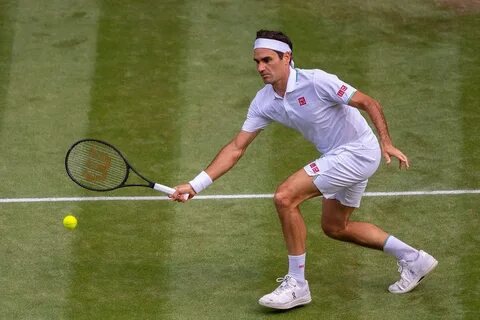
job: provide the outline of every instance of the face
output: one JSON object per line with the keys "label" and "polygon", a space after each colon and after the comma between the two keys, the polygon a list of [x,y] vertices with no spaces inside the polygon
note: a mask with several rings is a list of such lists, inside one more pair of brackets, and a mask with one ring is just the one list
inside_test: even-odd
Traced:
{"label": "face", "polygon": [[290,57],[290,53],[284,53],[283,57],[284,58],[280,59],[277,53],[270,49],[260,48],[254,49],[254,60],[257,66],[257,70],[262,78],[263,82],[266,84],[274,84],[280,80],[284,80],[288,79],[288,74]]}

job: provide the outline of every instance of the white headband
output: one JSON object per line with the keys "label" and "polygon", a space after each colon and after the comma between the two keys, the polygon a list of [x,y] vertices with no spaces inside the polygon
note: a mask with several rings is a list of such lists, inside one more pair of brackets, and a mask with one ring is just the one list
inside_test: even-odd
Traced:
{"label": "white headband", "polygon": [[[278,51],[283,53],[288,52],[292,52],[292,50],[289,45],[281,41],[273,39],[262,38],[258,38],[257,40],[256,38],[254,45],[254,49],[260,48],[264,48],[273,50]],[[294,63],[293,59],[291,59],[290,64],[292,68],[294,67]]]}
{"label": "white headband", "polygon": [[254,45],[254,49],[261,48],[265,48],[281,52],[283,53],[288,52],[292,52],[292,50],[289,45],[281,41],[280,41],[273,39],[262,38],[258,38],[257,40],[256,38]]}

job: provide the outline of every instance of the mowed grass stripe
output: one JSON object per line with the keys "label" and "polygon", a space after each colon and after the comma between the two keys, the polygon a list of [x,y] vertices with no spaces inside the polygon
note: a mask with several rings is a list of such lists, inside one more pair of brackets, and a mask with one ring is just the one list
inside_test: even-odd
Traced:
{"label": "mowed grass stripe", "polygon": [[10,67],[11,65],[11,55],[13,36],[13,32],[14,26],[13,22],[15,9],[15,1],[2,1],[0,4],[0,39],[3,39],[0,42],[0,118],[3,118],[3,112],[6,106],[6,96],[8,88]]}
{"label": "mowed grass stripe", "polygon": [[[155,4],[150,1],[103,1],[99,25],[96,66],[89,121],[88,136],[108,141],[117,147],[142,174],[153,179],[161,178],[162,183],[171,184],[178,179],[172,177],[172,173],[177,172],[179,155],[178,148],[180,132],[177,128],[177,117],[184,113],[183,104],[178,89],[182,76],[178,68],[183,62],[183,4],[171,0]],[[172,225],[171,204],[167,203],[82,203],[79,213],[82,231],[77,233],[75,244],[75,271],[72,281],[69,316],[81,319],[103,318],[108,319],[158,318],[165,308],[164,304],[170,284],[166,264],[172,243]],[[130,193],[146,194],[148,189],[115,190],[116,195]],[[151,190],[151,194],[159,194]]]}
{"label": "mowed grass stripe", "polygon": [[[24,262],[21,255],[11,252],[9,248],[16,248],[12,245],[17,239],[13,236],[16,231],[13,226],[8,223],[10,217],[8,213],[8,209],[3,208],[0,218],[0,231],[3,236],[3,240],[0,245],[0,253],[3,258],[0,262],[0,268],[2,271],[0,274],[0,283],[3,283],[0,287],[0,294],[3,298],[0,302],[0,308],[6,316],[11,316],[21,309],[19,299],[22,294],[21,287],[16,287],[16,280],[20,277],[13,270],[12,265],[17,264],[16,260],[20,260],[20,265]],[[3,114],[7,106],[7,100],[9,81],[9,74],[11,66],[11,54],[15,27],[14,22],[16,15],[16,7],[14,1],[3,1],[0,5],[0,101],[0,118],[3,118]],[[4,154],[0,154],[2,158]]]}
{"label": "mowed grass stripe", "polygon": [[[455,30],[461,36],[459,41],[461,57],[459,71],[461,76],[460,83],[461,96],[458,104],[460,113],[462,136],[461,151],[463,178],[467,185],[474,186],[480,185],[480,146],[479,142],[480,130],[478,125],[480,118],[478,111],[478,101],[471,93],[472,84],[480,83],[480,43],[475,40],[479,38],[480,22],[480,12],[476,11],[466,15],[459,15],[455,22]],[[467,214],[472,217],[461,230],[460,240],[464,244],[468,244],[463,251],[458,264],[458,273],[463,275],[455,289],[462,293],[460,299],[463,305],[464,317],[474,319],[480,314],[480,270],[478,266],[480,262],[480,254],[477,249],[480,243],[480,239],[478,231],[480,198],[471,200],[463,199],[464,206],[469,209],[461,214]]]}
{"label": "mowed grass stripe", "polygon": [[[93,69],[92,61],[95,51],[96,15],[94,3],[90,1],[79,3],[72,1],[24,1],[16,1],[15,10],[1,13],[11,15],[9,19],[15,22],[12,28],[11,56],[9,68],[5,102],[0,127],[0,157],[3,165],[0,170],[4,182],[1,188],[2,194],[19,195],[62,192],[61,182],[64,178],[62,158],[67,147],[73,138],[84,133],[90,94],[90,82]],[[2,211],[0,227],[3,238],[1,249],[3,258],[0,263],[2,271],[2,315],[7,318],[64,318],[63,308],[67,304],[70,270],[70,249],[72,234],[65,234],[60,220],[75,204],[60,206],[43,204],[33,206],[7,207]],[[19,217],[18,212],[25,213],[24,217]]]}
{"label": "mowed grass stripe", "polygon": [[[457,133],[460,125],[456,117],[455,102],[458,98],[457,73],[459,54],[454,35],[446,33],[442,36],[435,34],[435,29],[439,28],[445,14],[430,3],[412,5],[404,7],[396,6],[392,3],[389,7],[379,9],[377,13],[373,13],[373,6],[366,6],[372,21],[383,21],[382,30],[388,37],[383,35],[370,42],[365,55],[367,68],[364,76],[372,90],[371,94],[382,103],[394,144],[408,155],[411,163],[411,169],[403,172],[397,170],[395,161],[392,168],[382,165],[376,176],[370,179],[370,190],[379,186],[394,188],[428,188],[441,189],[448,185],[458,186],[456,179],[459,174],[450,168],[458,166],[452,156],[438,157],[438,146],[442,145],[442,151],[447,155],[457,154],[460,146],[454,142],[459,138]],[[382,227],[387,231],[413,246],[430,252],[440,261],[440,265],[447,264],[441,248],[438,244],[438,236],[428,224],[434,213],[426,211],[424,216],[414,219],[403,219],[405,215],[423,210],[418,206],[409,206],[404,199],[382,198],[382,201],[375,203],[364,201],[364,209],[359,219],[374,222]],[[373,279],[372,273],[380,275],[385,264],[391,267],[390,273],[383,271],[385,280],[390,274],[392,284],[395,280],[395,263],[393,259],[378,259],[372,251],[364,255],[366,268],[361,272],[361,276]],[[377,294],[372,291],[359,297],[362,319],[377,318],[380,314]],[[420,319],[443,315],[445,311],[432,311],[432,305],[426,304],[414,305],[403,313],[403,316],[415,317]],[[448,136],[438,134],[437,124],[447,120],[454,133]],[[439,294],[437,304],[458,306],[458,301]],[[401,307],[401,302],[387,297],[384,304],[388,309],[397,310]],[[424,294],[428,296],[434,294],[427,279]],[[432,171],[432,162],[441,169]],[[435,119],[436,124],[430,123],[428,119]],[[369,261],[384,262],[378,265]],[[439,90],[441,95],[431,94]],[[389,283],[385,281],[385,290]]]}
{"label": "mowed grass stripe", "polygon": [[[309,69],[318,68],[337,75],[341,79],[358,88],[365,87],[369,85],[362,76],[365,72],[366,66],[364,61],[367,48],[361,37],[357,35],[358,30],[369,30],[368,23],[356,20],[352,24],[348,9],[360,10],[355,4],[340,1],[325,6],[317,2],[304,2],[300,3],[280,2],[280,14],[281,28],[291,37],[294,47],[295,67]],[[355,318],[362,306],[358,304],[361,283],[352,270],[353,266],[359,272],[366,267],[358,263],[358,259],[366,250],[350,250],[348,245],[326,241],[319,222],[322,210],[321,201],[315,200],[302,205],[301,210],[308,230],[307,241],[307,249],[306,274],[315,303],[322,309],[322,316],[328,319],[331,314],[345,318]],[[271,166],[277,177],[277,181],[281,181],[311,161],[320,157],[319,152],[298,133],[280,126],[276,126],[272,135],[271,146],[275,156],[271,156]],[[270,242],[271,250],[277,252],[278,275],[287,272],[287,262],[285,249],[277,244]],[[333,302],[340,299],[348,302],[340,310],[334,306]],[[305,317],[315,317],[318,309],[306,310]],[[324,288],[329,288],[332,292],[326,293]],[[330,254],[333,249],[338,254]],[[277,233],[282,234],[279,227]],[[340,285],[348,282],[348,286]]]}
{"label": "mowed grass stripe", "polygon": [[[480,185],[480,146],[478,137],[480,136],[480,127],[477,125],[480,120],[480,116],[478,112],[478,103],[470,91],[472,84],[480,83],[480,55],[477,54],[480,47],[479,41],[475,41],[479,35],[478,29],[480,25],[480,13],[476,12],[465,16],[458,16],[455,21],[455,29],[460,36],[459,43],[461,56],[459,60],[459,88],[461,92],[460,100],[457,102],[459,109],[462,133],[462,142],[458,144],[462,148],[461,152],[463,175],[463,180],[468,186],[475,187]],[[471,28],[478,32],[470,32]]]}
{"label": "mowed grass stripe", "polygon": [[[49,2],[48,7],[44,2],[18,1],[8,89],[1,125],[2,141],[0,145],[3,161],[6,165],[1,167],[0,171],[5,180],[1,188],[2,194],[18,195],[46,193],[44,191],[57,193],[63,191],[63,185],[50,183],[54,181],[64,181],[64,168],[61,158],[74,137],[84,133],[86,109],[88,110],[90,95],[90,83],[93,65],[89,64],[94,53],[95,37],[91,30],[95,16],[89,16],[84,7],[89,8],[88,3],[73,5],[69,2]],[[43,186],[51,184],[47,191]]]}
{"label": "mowed grass stripe", "polygon": [[[187,107],[179,120],[181,136],[181,159],[182,169],[178,174],[180,182],[188,181],[206,167],[221,148],[230,141],[241,128],[251,101],[263,84],[256,71],[253,59],[253,44],[257,30],[276,23],[277,11],[276,6],[252,1],[236,2],[188,1],[189,13],[186,18],[190,23],[186,38],[182,40],[186,43],[186,60],[181,69],[186,78],[182,85],[182,94]],[[169,295],[169,310],[168,319],[218,319],[231,317],[233,309],[240,318],[257,306],[256,301],[265,288],[261,283],[265,277],[265,257],[266,243],[271,236],[268,231],[269,221],[275,221],[271,214],[273,207],[271,201],[255,203],[256,208],[265,208],[265,214],[247,223],[245,219],[254,212],[242,203],[227,201],[222,203],[196,202],[175,207],[175,223],[178,227],[174,235],[177,240],[173,252],[176,261],[169,272],[170,276],[176,283]],[[215,197],[214,193],[244,193],[247,189],[255,194],[266,190],[273,192],[275,183],[268,159],[271,154],[264,149],[269,145],[267,137],[262,133],[235,167],[201,195]],[[222,301],[213,307],[212,301]]]}

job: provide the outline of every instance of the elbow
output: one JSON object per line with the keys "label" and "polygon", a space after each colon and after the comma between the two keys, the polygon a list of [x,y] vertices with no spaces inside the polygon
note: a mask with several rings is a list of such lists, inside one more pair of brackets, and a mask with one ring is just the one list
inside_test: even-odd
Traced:
{"label": "elbow", "polygon": [[370,111],[374,111],[381,110],[382,108],[379,102],[376,100],[372,98],[370,98],[363,101],[361,110],[362,109],[368,112]]}
{"label": "elbow", "polygon": [[351,103],[351,105],[361,110],[368,112],[374,110],[381,110],[381,106],[379,102],[373,98],[367,95],[360,92],[357,92],[353,97]]}
{"label": "elbow", "polygon": [[232,154],[233,161],[236,163],[244,154],[245,152],[245,150],[241,149],[237,149],[239,150],[235,150]]}

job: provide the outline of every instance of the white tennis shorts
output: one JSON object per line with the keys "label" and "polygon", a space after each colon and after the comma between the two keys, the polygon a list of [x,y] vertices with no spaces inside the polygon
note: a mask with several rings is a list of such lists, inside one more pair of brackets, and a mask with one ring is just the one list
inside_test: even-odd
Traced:
{"label": "white tennis shorts", "polygon": [[320,158],[306,165],[304,169],[308,175],[314,177],[314,183],[322,194],[325,199],[336,199],[346,206],[358,208],[369,178],[377,169],[381,160],[381,153],[380,148],[357,148],[341,147],[332,152],[327,153]]}

